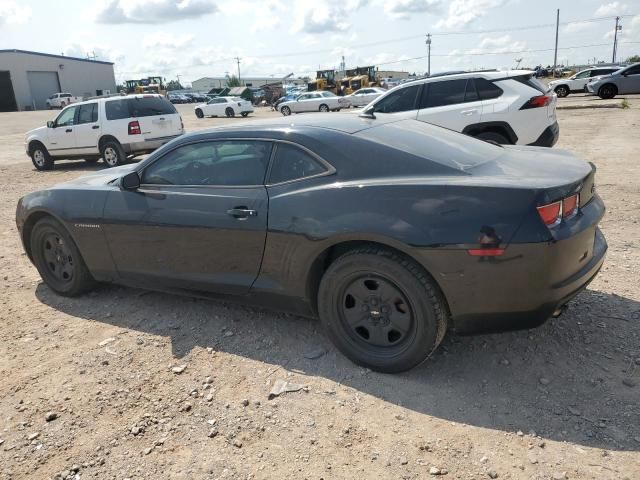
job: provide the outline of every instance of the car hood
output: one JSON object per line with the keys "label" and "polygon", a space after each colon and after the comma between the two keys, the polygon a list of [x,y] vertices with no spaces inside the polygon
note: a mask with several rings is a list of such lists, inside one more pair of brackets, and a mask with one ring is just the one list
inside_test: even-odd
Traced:
{"label": "car hood", "polygon": [[43,134],[47,131],[48,127],[44,126],[33,129],[29,131],[24,135],[27,137],[33,136],[31,135]]}
{"label": "car hood", "polygon": [[132,171],[139,165],[134,163],[112,168],[109,168],[84,175],[73,180],[58,184],[51,188],[68,188],[74,186],[84,187],[93,186],[97,187],[106,185]]}

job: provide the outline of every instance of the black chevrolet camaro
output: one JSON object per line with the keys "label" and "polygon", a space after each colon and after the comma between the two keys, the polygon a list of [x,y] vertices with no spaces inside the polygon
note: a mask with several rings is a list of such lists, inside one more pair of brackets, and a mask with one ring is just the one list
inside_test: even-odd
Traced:
{"label": "black chevrolet camaro", "polygon": [[384,372],[399,372],[420,364],[438,346],[448,328],[461,332],[531,327],[561,312],[566,303],[592,280],[602,266],[607,244],[597,225],[606,210],[594,187],[595,167],[563,151],[534,147],[498,146],[414,120],[375,120],[348,114],[249,123],[187,134],[167,144],[140,163],[102,171],[25,196],[17,206],[17,225],[26,251],[49,288],[62,295],[77,295],[101,281],[206,297],[232,297],[309,316],[318,316],[337,347],[356,363]]}

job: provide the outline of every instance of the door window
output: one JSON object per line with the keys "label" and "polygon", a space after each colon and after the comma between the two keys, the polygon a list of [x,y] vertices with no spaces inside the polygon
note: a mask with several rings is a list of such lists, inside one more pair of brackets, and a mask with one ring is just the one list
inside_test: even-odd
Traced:
{"label": "door window", "polygon": [[384,113],[394,113],[412,110],[416,109],[416,99],[422,85],[414,85],[399,89],[391,93],[383,98],[374,105],[374,111]]}
{"label": "door window", "polygon": [[583,79],[588,78],[593,75],[591,75],[592,71],[585,71],[576,75],[575,79]]}
{"label": "door window", "polygon": [[485,100],[497,98],[501,96],[503,92],[499,87],[483,78],[476,78],[474,81],[476,88],[478,94],[481,100]]}
{"label": "door window", "polygon": [[119,100],[106,101],[105,106],[106,116],[107,120],[116,120],[129,118],[130,115],[128,105],[126,100],[123,99]]}
{"label": "door window", "polygon": [[69,107],[63,110],[57,118],[55,123],[56,127],[69,126],[74,125],[74,120],[75,114],[77,107],[73,106],[74,107]]}
{"label": "door window", "polygon": [[143,173],[143,184],[176,185],[244,186],[263,185],[271,151],[271,143],[260,141],[214,141],[196,143],[182,146],[168,153],[145,169]]}
{"label": "door window", "polygon": [[318,161],[302,149],[293,145],[283,143],[279,143],[276,148],[276,152],[269,176],[268,184],[274,184],[312,176],[325,172],[326,168]]}
{"label": "door window", "polygon": [[625,73],[627,75],[636,75],[640,74],[640,65],[636,65],[626,70]]}
{"label": "door window", "polygon": [[93,123],[97,122],[98,118],[98,103],[91,103],[89,104],[84,104],[79,106],[78,120],[77,123],[80,124]]}
{"label": "door window", "polygon": [[428,108],[463,103],[465,100],[465,92],[467,83],[467,79],[457,79],[455,80],[448,80],[430,83],[428,85],[427,94],[422,96],[420,108]]}

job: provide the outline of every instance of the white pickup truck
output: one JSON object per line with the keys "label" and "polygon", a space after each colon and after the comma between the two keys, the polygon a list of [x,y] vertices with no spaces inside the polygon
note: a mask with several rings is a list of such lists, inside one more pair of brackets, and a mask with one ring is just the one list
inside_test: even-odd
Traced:
{"label": "white pickup truck", "polygon": [[78,102],[83,100],[82,97],[73,96],[69,93],[56,93],[47,98],[46,103],[48,109],[59,108],[64,108],[70,104]]}

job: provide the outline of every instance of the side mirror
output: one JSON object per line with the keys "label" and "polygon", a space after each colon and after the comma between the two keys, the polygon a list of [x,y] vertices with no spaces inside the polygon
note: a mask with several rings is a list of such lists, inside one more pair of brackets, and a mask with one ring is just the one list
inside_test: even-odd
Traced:
{"label": "side mirror", "polygon": [[55,125],[54,121],[47,121],[46,125],[48,129],[49,128],[54,128],[55,126]]}
{"label": "side mirror", "polygon": [[139,175],[137,171],[134,171],[127,174],[121,178],[121,187],[126,190],[137,190],[140,186],[140,179]]}

